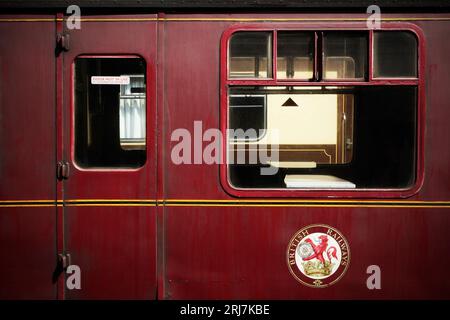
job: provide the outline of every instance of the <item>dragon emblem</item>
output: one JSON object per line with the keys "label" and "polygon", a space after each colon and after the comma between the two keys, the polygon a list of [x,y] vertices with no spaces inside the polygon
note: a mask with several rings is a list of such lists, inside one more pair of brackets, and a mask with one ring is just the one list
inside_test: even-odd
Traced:
{"label": "dragon emblem", "polygon": [[[328,262],[331,262],[334,257],[337,261],[337,249],[333,246],[328,247],[328,235],[320,235],[318,239],[319,244],[316,245],[310,238],[306,239],[304,243],[299,247],[301,252],[300,255],[304,261],[308,261],[314,259],[318,259],[324,266],[326,261],[325,260],[324,253],[328,259]],[[309,247],[310,249],[306,249],[305,247]]]}
{"label": "dragon emblem", "polygon": [[343,275],[347,269],[350,259],[350,251],[347,241],[341,233],[333,227],[321,224],[316,224],[307,226],[301,229],[292,237],[287,250],[287,261],[291,274],[300,282],[308,286],[318,288],[324,288],[338,281]]}

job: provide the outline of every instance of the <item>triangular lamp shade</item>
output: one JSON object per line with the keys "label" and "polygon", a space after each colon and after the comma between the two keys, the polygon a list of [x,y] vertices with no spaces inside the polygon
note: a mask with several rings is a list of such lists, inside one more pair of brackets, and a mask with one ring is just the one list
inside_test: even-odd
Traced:
{"label": "triangular lamp shade", "polygon": [[285,103],[282,104],[283,107],[298,107],[298,105],[290,98],[288,98]]}

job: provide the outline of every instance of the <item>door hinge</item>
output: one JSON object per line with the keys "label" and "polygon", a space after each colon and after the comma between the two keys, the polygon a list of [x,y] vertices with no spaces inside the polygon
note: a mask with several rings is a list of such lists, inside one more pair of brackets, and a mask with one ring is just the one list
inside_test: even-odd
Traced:
{"label": "door hinge", "polygon": [[66,270],[71,264],[71,256],[69,253],[65,253],[63,254],[58,254],[58,263],[60,267],[62,270]]}
{"label": "door hinge", "polygon": [[59,33],[57,34],[56,43],[56,55],[58,55],[63,51],[69,51],[70,47],[70,35],[67,33]]}
{"label": "door hinge", "polygon": [[69,178],[70,168],[69,163],[66,161],[59,161],[57,165],[57,179],[60,180],[64,180]]}

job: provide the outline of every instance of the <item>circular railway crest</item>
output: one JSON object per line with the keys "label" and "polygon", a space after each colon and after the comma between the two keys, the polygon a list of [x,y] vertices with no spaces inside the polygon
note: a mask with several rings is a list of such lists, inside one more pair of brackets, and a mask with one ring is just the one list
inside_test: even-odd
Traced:
{"label": "circular railway crest", "polygon": [[327,225],[319,224],[315,224],[306,227],[300,230],[291,238],[287,251],[287,263],[291,274],[300,282],[305,285],[310,287],[321,288],[327,287],[339,281],[346,271],[350,262],[350,249],[347,241],[343,235],[336,229]]}

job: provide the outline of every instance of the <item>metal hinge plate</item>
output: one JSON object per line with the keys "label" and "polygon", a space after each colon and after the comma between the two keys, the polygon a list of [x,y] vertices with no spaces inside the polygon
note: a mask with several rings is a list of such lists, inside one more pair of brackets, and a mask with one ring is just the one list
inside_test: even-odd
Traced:
{"label": "metal hinge plate", "polygon": [[57,55],[63,51],[69,51],[70,47],[70,37],[68,33],[59,33],[57,34],[56,43],[56,53]]}
{"label": "metal hinge plate", "polygon": [[58,263],[60,267],[64,270],[68,268],[67,267],[71,265],[71,257],[69,253],[66,253],[62,254],[58,254]]}
{"label": "metal hinge plate", "polygon": [[57,165],[57,179],[60,180],[64,180],[69,178],[70,169],[69,164],[67,161],[59,161]]}

